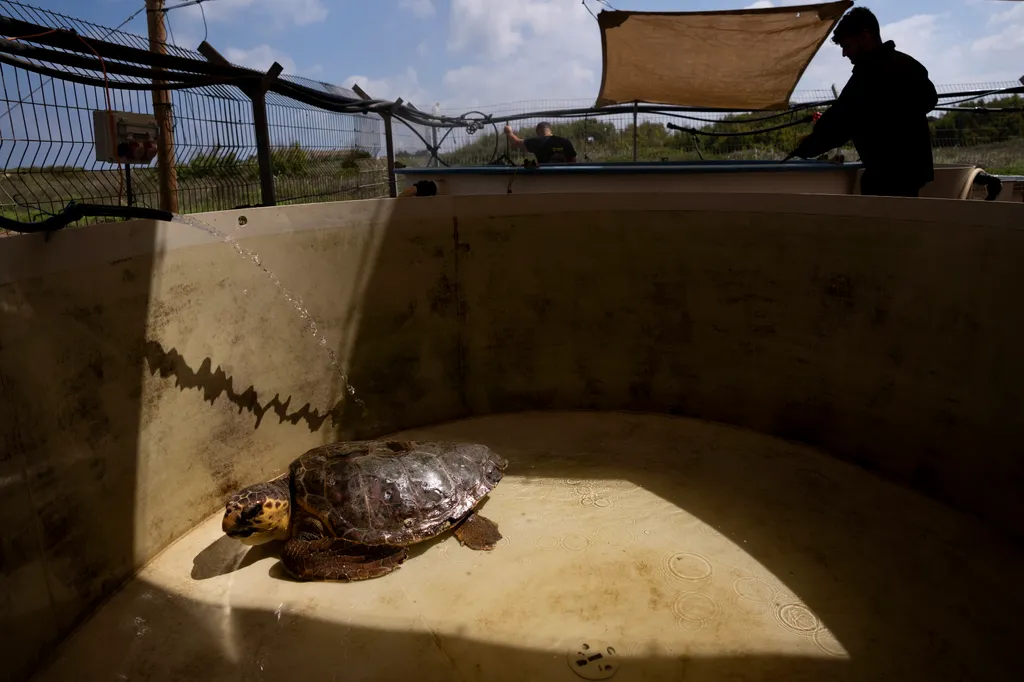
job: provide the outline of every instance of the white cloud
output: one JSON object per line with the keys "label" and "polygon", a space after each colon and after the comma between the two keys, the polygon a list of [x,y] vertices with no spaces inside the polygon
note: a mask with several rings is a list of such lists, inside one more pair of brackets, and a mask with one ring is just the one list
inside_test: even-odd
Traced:
{"label": "white cloud", "polygon": [[419,18],[426,18],[434,15],[436,11],[432,0],[399,0],[399,8],[408,10],[414,15]]}
{"label": "white cloud", "polygon": [[[445,108],[463,108],[518,100],[595,98],[599,84],[601,63],[600,32],[593,18],[577,0],[522,0],[518,2],[503,0],[451,0],[447,49],[463,61],[442,74],[440,89],[429,91],[421,85],[415,69],[409,68],[403,73],[379,76],[349,76],[342,84],[346,86],[356,83],[374,98],[394,99],[399,96],[428,112],[437,101]],[[423,57],[433,46],[425,40],[417,48],[417,53]]]}
{"label": "white cloud", "polygon": [[191,25],[184,22],[177,22],[175,23],[168,23],[169,28],[168,35],[168,42],[183,49],[196,50],[202,39],[201,28],[198,34]]}
{"label": "white cloud", "polygon": [[503,59],[530,48],[550,54],[568,45],[570,52],[577,51],[579,47],[590,48],[596,43],[600,55],[600,34],[596,23],[586,7],[579,3],[562,0],[521,0],[515,3],[504,0],[451,0],[449,49],[457,53],[474,51],[492,59]]}
{"label": "white cloud", "polygon": [[566,0],[521,0],[515,3],[504,0],[452,0],[449,23],[450,29],[448,48],[453,55],[465,55],[466,62],[447,71],[443,78],[444,96],[438,99],[463,105],[474,105],[521,100],[596,98],[601,66],[600,30],[587,8],[578,2]]}
{"label": "white cloud", "polygon": [[[447,71],[442,80],[448,92],[445,101],[467,106],[489,105],[527,100],[542,100],[591,99],[596,97],[599,84],[599,72],[577,61],[558,62],[554,60],[546,64],[539,64],[537,60],[529,57],[520,57],[514,60],[494,65],[470,65]],[[533,77],[525,78],[521,74],[535,72]],[[538,66],[543,66],[543,74],[533,70]]]}
{"label": "white cloud", "polygon": [[1004,27],[999,32],[975,40],[971,45],[971,50],[977,53],[993,52],[1010,53],[1016,52],[1016,58],[1017,62],[1023,62],[1024,44],[1024,2],[1008,10],[994,14],[990,17],[989,25]]}
{"label": "white cloud", "polygon": [[263,71],[268,70],[275,61],[283,65],[285,74],[296,74],[296,66],[294,61],[287,55],[267,45],[263,44],[248,50],[233,48],[227,48],[224,53],[224,57],[235,64]]}
{"label": "white cloud", "polygon": [[1004,24],[1009,22],[1014,23],[1024,22],[1024,3],[1020,3],[1007,10],[998,12],[992,15],[989,19],[989,25]]}
{"label": "white cloud", "polygon": [[361,75],[353,75],[346,78],[339,84],[343,87],[350,88],[357,83],[373,99],[395,100],[400,97],[407,103],[412,103],[422,110],[429,110],[429,95],[419,83],[417,71],[412,67],[408,67],[404,73],[385,78],[372,78]]}
{"label": "white cloud", "polygon": [[973,42],[971,46],[972,50],[977,52],[996,51],[1011,51],[1024,46],[1024,25],[1010,25],[1000,32],[980,39]]}

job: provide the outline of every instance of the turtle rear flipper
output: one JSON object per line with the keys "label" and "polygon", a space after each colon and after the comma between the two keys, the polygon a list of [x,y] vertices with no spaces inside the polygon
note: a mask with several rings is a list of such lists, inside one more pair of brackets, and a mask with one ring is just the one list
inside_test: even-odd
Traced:
{"label": "turtle rear flipper", "polygon": [[476,513],[472,513],[454,529],[453,533],[460,543],[472,549],[486,551],[493,550],[496,544],[502,537],[495,522]]}
{"label": "turtle rear flipper", "polygon": [[282,565],[291,576],[299,580],[311,580],[348,582],[379,577],[396,570],[407,557],[408,551],[403,547],[357,545],[340,539],[328,538],[311,541],[292,538],[285,545],[281,554]]}

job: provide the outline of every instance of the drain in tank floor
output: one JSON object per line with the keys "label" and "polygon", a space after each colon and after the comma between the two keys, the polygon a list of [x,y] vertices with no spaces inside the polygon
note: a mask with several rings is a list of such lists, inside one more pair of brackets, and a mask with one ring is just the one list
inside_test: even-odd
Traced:
{"label": "drain in tank floor", "polygon": [[614,647],[599,641],[589,640],[569,650],[567,654],[567,660],[570,668],[579,676],[588,680],[605,680],[611,678],[619,670],[619,663],[616,659],[617,654]]}

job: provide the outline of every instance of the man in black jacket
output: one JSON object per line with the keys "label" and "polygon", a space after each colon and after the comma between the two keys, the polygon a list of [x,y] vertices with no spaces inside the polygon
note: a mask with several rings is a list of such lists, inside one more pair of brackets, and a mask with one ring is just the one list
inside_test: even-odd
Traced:
{"label": "man in black jacket", "polygon": [[854,65],[853,74],[839,97],[816,123],[811,134],[804,139],[789,157],[813,158],[852,140],[865,168],[862,183],[862,194],[918,197],[920,189],[934,178],[931,139],[927,115],[938,103],[937,93],[925,67],[913,58],[896,50],[894,41],[882,42],[878,20],[867,8],[854,8],[838,23],[832,38]]}

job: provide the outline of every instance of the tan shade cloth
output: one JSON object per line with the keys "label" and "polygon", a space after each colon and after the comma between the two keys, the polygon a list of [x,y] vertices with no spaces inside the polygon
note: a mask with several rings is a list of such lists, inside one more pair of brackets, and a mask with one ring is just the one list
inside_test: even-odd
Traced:
{"label": "tan shade cloth", "polygon": [[603,11],[598,15],[603,47],[603,79],[596,106],[636,101],[661,104],[749,110],[785,108],[800,77],[840,17],[854,4],[849,0],[821,4],[752,10],[699,12],[649,12]]}

